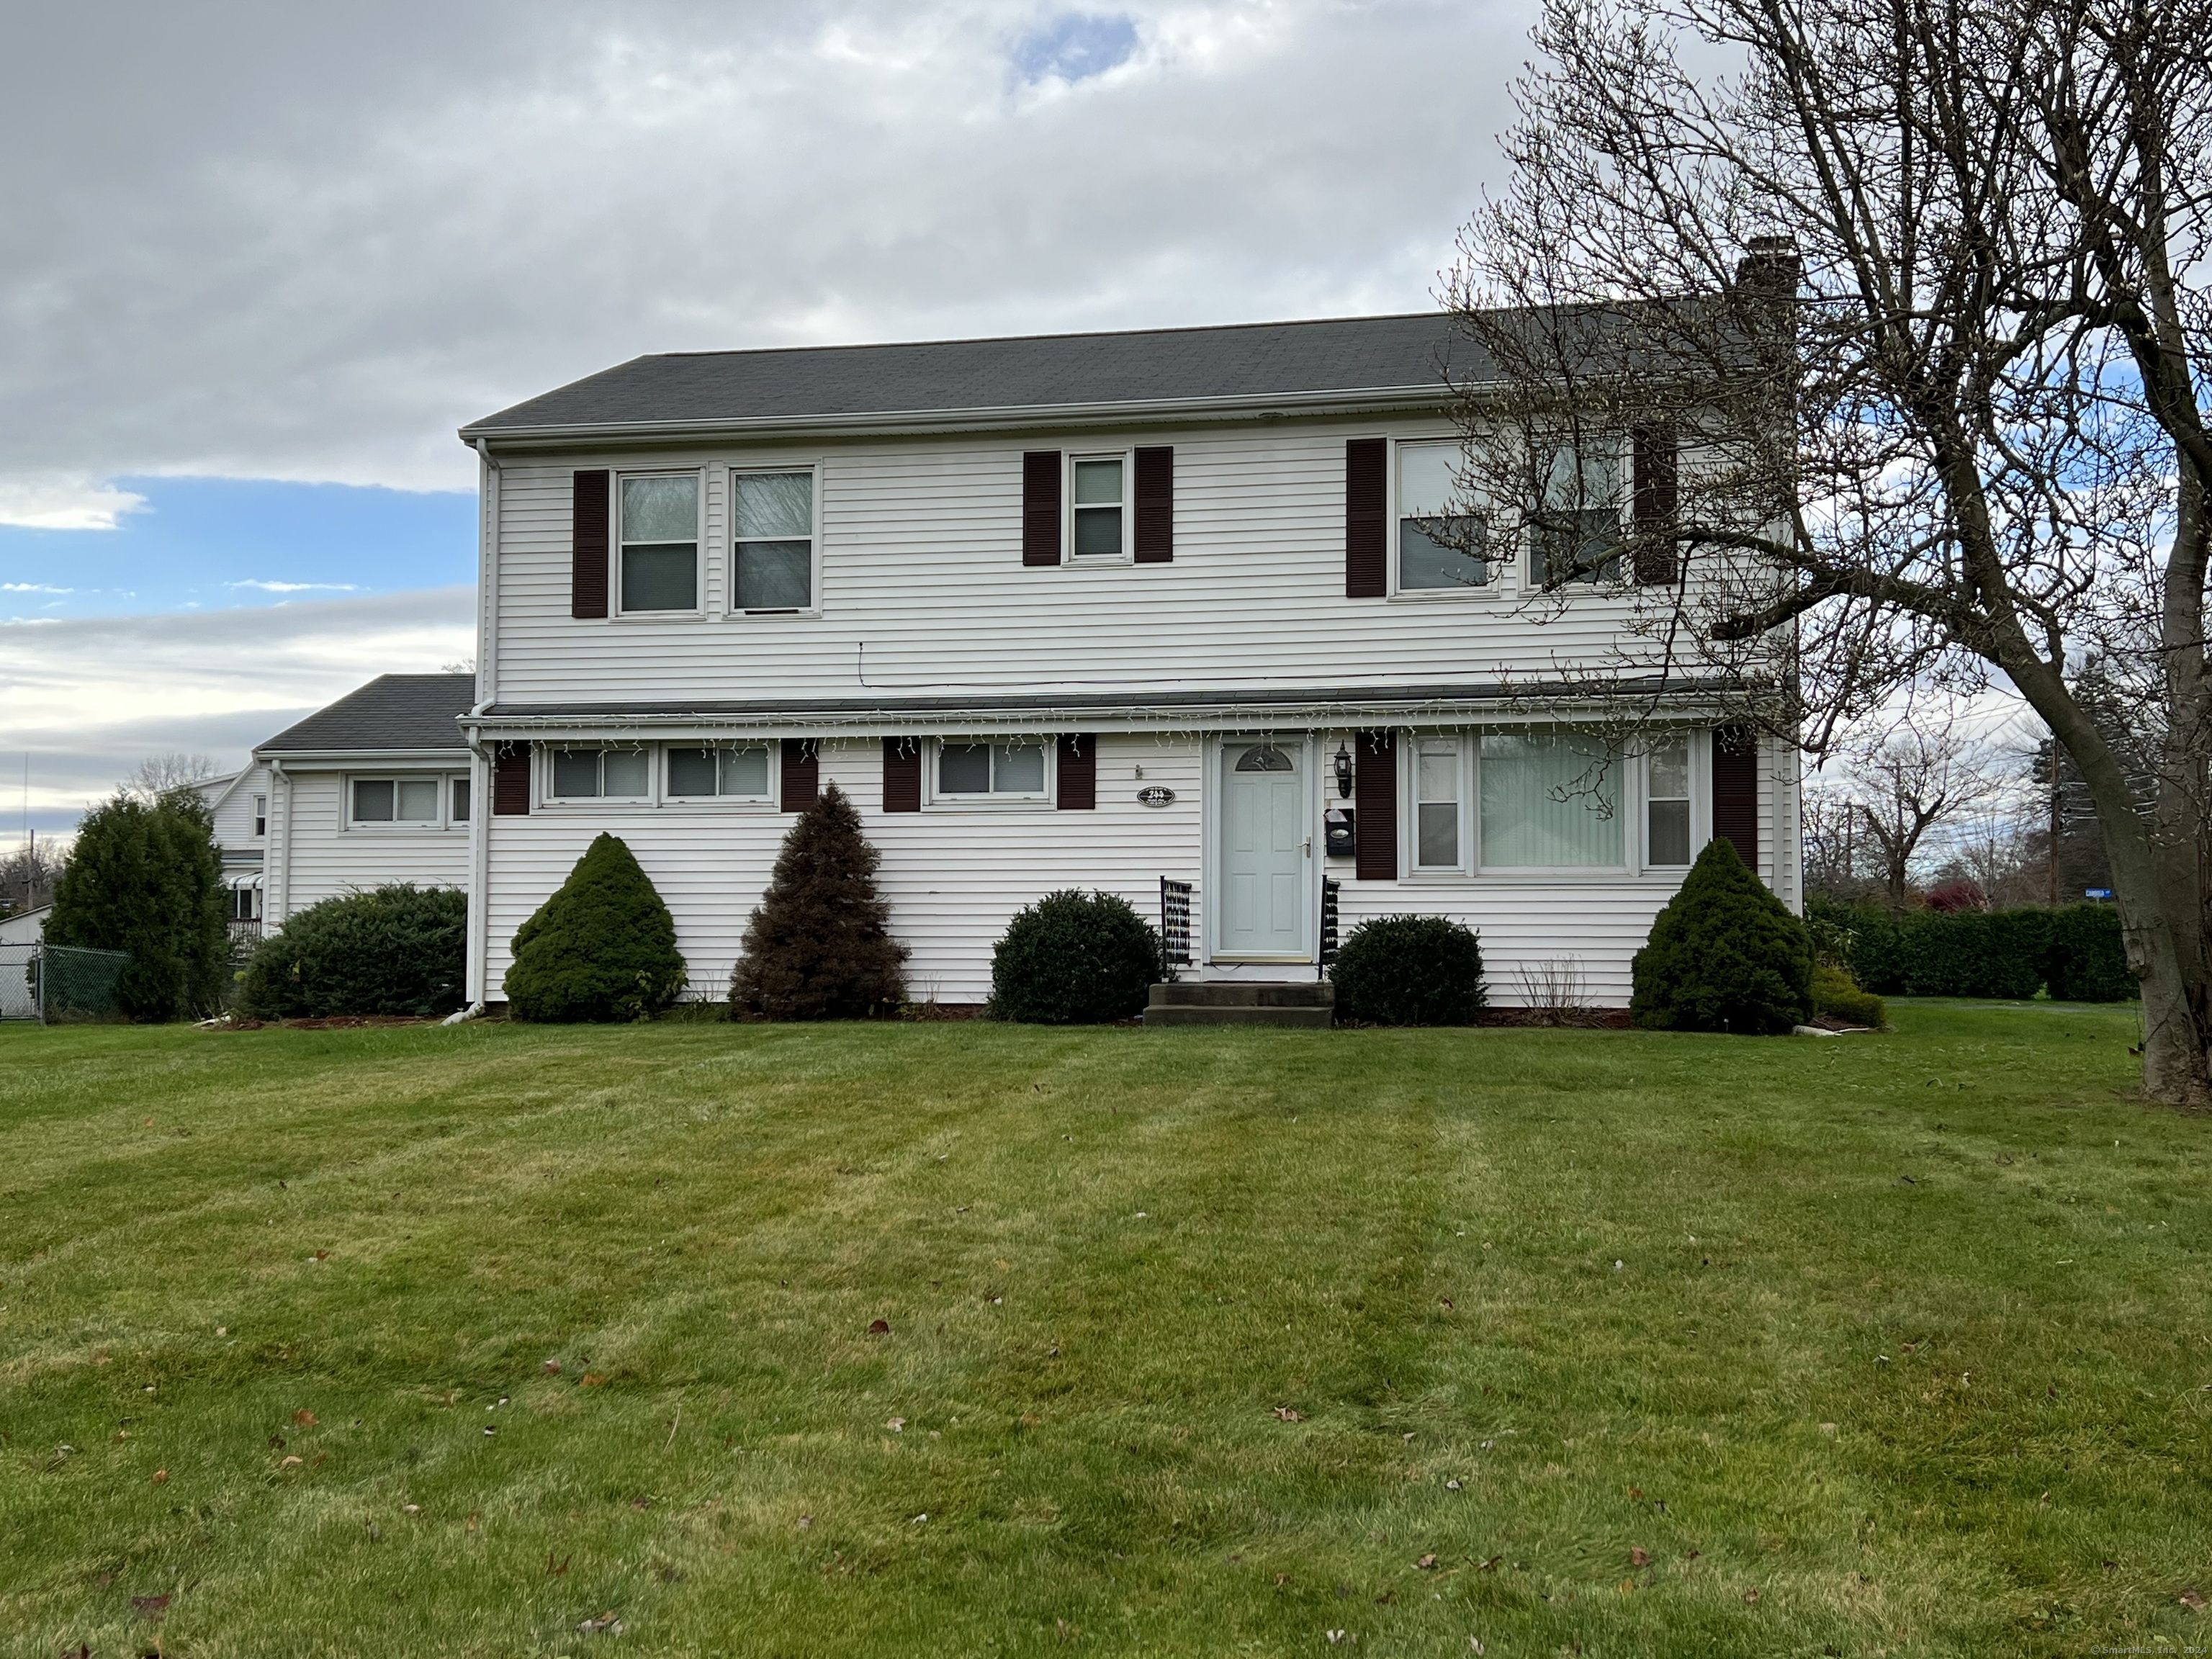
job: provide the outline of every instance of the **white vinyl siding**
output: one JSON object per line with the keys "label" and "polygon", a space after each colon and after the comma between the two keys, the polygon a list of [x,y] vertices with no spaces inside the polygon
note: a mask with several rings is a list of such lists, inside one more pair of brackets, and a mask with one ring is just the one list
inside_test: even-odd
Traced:
{"label": "white vinyl siding", "polygon": [[[371,833],[353,825],[348,817],[349,774],[338,771],[288,770],[288,786],[277,794],[278,816],[272,823],[271,870],[264,886],[271,898],[281,891],[289,915],[324,899],[398,883],[465,889],[469,880],[469,837],[465,829],[411,824],[376,825]],[[271,908],[270,921],[283,921]]]}

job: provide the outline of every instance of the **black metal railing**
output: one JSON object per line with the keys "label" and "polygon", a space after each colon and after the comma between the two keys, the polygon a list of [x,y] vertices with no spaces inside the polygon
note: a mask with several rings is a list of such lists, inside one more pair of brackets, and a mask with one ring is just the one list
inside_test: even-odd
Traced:
{"label": "black metal railing", "polygon": [[1340,939],[1339,926],[1340,882],[1334,878],[1323,877],[1320,917],[1319,962],[1325,968],[1337,954]]}
{"label": "black metal railing", "polygon": [[1175,969],[1190,965],[1192,884],[1164,878],[1160,879],[1160,908],[1161,966],[1163,980],[1173,979]]}

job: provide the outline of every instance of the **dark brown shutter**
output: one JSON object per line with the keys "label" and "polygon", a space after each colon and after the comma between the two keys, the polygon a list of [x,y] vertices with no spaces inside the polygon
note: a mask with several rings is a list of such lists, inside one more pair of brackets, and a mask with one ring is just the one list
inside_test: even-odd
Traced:
{"label": "dark brown shutter", "polygon": [[1346,444],[1346,597],[1352,599],[1385,597],[1388,591],[1386,514],[1387,441],[1381,439],[1353,439]]}
{"label": "dark brown shutter", "polygon": [[528,815],[531,803],[531,745],[527,743],[505,742],[498,744],[494,750],[492,813],[500,816]]}
{"label": "dark brown shutter", "polygon": [[921,804],[922,783],[922,739],[914,737],[886,737],[883,740],[883,810],[886,812],[919,812]]}
{"label": "dark brown shutter", "polygon": [[1362,880],[1394,880],[1398,875],[1397,788],[1394,732],[1371,732],[1359,734],[1355,744],[1355,877]]}
{"label": "dark brown shutter", "polygon": [[1759,757],[1755,734],[1747,727],[1734,726],[1717,728],[1712,734],[1712,823],[1714,836],[1731,842],[1746,866],[1756,872],[1759,860],[1758,832]]}
{"label": "dark brown shutter", "polygon": [[1134,562],[1169,562],[1173,556],[1174,490],[1174,451],[1171,447],[1139,447],[1134,451]]}
{"label": "dark brown shutter", "polygon": [[1025,453],[1023,464],[1022,550],[1024,567],[1057,566],[1061,563],[1061,453],[1056,451]]}
{"label": "dark brown shutter", "polygon": [[818,741],[811,738],[782,740],[781,750],[781,806],[785,811],[805,811],[816,805],[819,791]]}
{"label": "dark brown shutter", "polygon": [[1057,805],[1060,810],[1096,810],[1097,741],[1094,734],[1063,734],[1058,738],[1057,769]]}
{"label": "dark brown shutter", "polygon": [[1634,562],[1636,581],[1645,585],[1671,586],[1679,577],[1678,546],[1672,535],[1678,513],[1678,453],[1676,428],[1670,423],[1638,427],[1633,432],[1633,519],[1638,544]]}
{"label": "dark brown shutter", "polygon": [[605,618],[609,613],[610,474],[606,470],[577,471],[573,474],[572,537],[572,617],[578,618]]}

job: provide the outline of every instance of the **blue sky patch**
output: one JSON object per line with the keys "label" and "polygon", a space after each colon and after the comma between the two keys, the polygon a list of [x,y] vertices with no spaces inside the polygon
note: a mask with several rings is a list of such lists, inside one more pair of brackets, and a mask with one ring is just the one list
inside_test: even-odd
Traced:
{"label": "blue sky patch", "polygon": [[1073,83],[1103,74],[1127,60],[1137,49],[1137,32],[1134,21],[1127,16],[1066,14],[1053,19],[1017,41],[1013,53],[1013,64],[1024,81],[1033,84],[1049,77]]}
{"label": "blue sky patch", "polygon": [[466,584],[476,577],[477,501],[473,492],[410,492],[371,487],[230,479],[151,477],[113,481],[146,499],[145,509],[124,515],[112,531],[65,531],[0,526],[0,618],[60,617],[220,609]]}

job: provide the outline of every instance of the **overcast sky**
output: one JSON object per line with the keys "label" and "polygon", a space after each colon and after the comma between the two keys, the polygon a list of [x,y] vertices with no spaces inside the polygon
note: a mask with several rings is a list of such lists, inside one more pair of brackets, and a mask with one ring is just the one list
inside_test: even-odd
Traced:
{"label": "overcast sky", "polygon": [[461,422],[640,352],[1364,313],[1431,305],[1458,226],[1498,172],[1495,143],[1534,8],[1529,0],[1138,3],[1072,9],[1036,3],[469,3],[110,5],[14,7],[0,74],[0,824],[15,827],[22,754],[32,756],[33,822],[59,826],[150,749],[204,750],[235,765],[252,742],[379,670],[429,670],[468,653],[474,463],[453,434]]}

